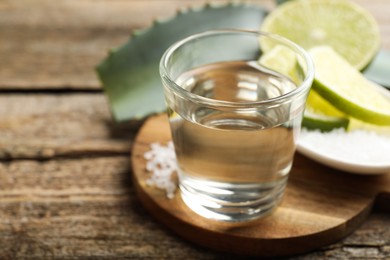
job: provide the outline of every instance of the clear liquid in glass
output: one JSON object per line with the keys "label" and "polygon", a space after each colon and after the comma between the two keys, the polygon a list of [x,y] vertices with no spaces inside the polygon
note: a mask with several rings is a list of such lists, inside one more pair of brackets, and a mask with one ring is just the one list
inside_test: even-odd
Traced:
{"label": "clear liquid in glass", "polygon": [[[265,110],[259,109],[239,109],[232,111],[217,110],[200,106],[172,107],[168,111],[179,169],[180,187],[183,200],[192,210],[207,218],[229,221],[242,221],[256,218],[269,212],[278,204],[282,196],[291,167],[295,148],[293,124],[300,124],[299,116],[291,118],[288,107],[283,107]],[[238,61],[217,63],[197,68],[186,72],[179,76],[176,83],[187,90],[201,96],[217,100],[239,102],[252,102],[271,99],[285,94],[295,89],[296,85],[289,79],[277,73],[261,67],[257,62]]]}

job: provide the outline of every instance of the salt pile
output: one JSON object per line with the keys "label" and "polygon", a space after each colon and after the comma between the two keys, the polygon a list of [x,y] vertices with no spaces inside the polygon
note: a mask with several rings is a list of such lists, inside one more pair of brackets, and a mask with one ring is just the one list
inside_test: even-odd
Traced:
{"label": "salt pile", "polygon": [[158,188],[166,191],[166,194],[169,199],[173,199],[177,185],[172,179],[173,173],[177,171],[177,166],[173,143],[169,141],[166,146],[156,143],[151,143],[151,150],[147,151],[144,155],[144,157],[147,161],[146,168],[147,171],[152,172],[152,176],[146,181],[147,185],[154,186]]}
{"label": "salt pile", "polygon": [[320,131],[316,131],[303,129],[299,138],[299,143],[309,148],[310,149],[322,154],[326,154],[333,158],[355,164],[379,165],[390,164],[390,136],[380,135],[372,131],[362,130],[355,130],[347,133],[344,129],[340,128],[341,129],[336,129],[330,132],[321,133]]}

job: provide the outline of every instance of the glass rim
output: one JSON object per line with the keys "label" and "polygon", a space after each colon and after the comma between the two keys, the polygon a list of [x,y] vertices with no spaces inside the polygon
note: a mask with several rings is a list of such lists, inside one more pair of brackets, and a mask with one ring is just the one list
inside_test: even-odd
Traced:
{"label": "glass rim", "polygon": [[[313,62],[310,55],[301,47],[299,45],[288,39],[279,35],[267,32],[238,29],[218,29],[214,30],[210,30],[194,34],[180,40],[174,43],[165,51],[160,60],[159,69],[160,75],[163,81],[168,81],[168,87],[184,98],[188,99],[199,104],[210,106],[243,108],[276,104],[285,101],[285,100],[298,95],[312,86],[308,83],[313,81],[315,71]],[[227,35],[229,34],[242,34],[253,35],[259,37],[268,37],[280,42],[297,52],[304,58],[307,66],[307,72],[301,84],[300,84],[293,90],[279,96],[263,100],[243,102],[239,102],[220,100],[206,97],[193,93],[176,84],[175,79],[173,79],[168,75],[167,68],[167,64],[168,60],[177,49],[185,44],[198,39],[214,35]]]}

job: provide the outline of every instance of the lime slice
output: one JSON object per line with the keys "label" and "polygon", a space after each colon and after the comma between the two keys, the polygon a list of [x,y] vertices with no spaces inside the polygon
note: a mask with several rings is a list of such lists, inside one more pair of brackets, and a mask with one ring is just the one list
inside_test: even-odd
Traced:
{"label": "lime slice", "polygon": [[350,116],[369,123],[380,125],[390,125],[390,95],[387,90],[364,78],[362,74],[352,66],[329,46],[321,46],[310,49],[310,53],[314,61],[316,73],[313,85],[314,90],[339,110]]}
{"label": "lime slice", "polygon": [[347,129],[347,128],[349,124],[349,119],[347,118],[340,118],[328,116],[320,114],[313,113],[309,111],[305,111],[305,114],[302,122],[302,126],[306,128],[311,130],[315,130],[317,129],[321,131],[322,132],[328,132],[334,130],[332,129],[342,128]]}
{"label": "lime slice", "polygon": [[[268,15],[262,24],[261,30],[278,34],[288,38],[304,48],[307,49],[320,45],[330,45],[354,67],[359,70],[365,68],[375,56],[380,46],[380,35],[379,28],[375,20],[371,14],[361,7],[349,1],[341,0],[294,0],[282,4]],[[267,46],[270,49],[274,46]]]}
{"label": "lime slice", "polygon": [[347,117],[345,114],[337,109],[331,104],[326,100],[319,95],[315,90],[311,89],[308,97],[306,105],[308,110],[313,113],[322,114],[328,116],[343,118],[341,117]]}
{"label": "lime slice", "polygon": [[309,129],[318,129],[324,132],[330,131],[336,128],[342,128],[347,129],[350,120],[346,115],[335,108],[328,102],[324,99],[317,93],[313,90],[311,90],[308,97],[304,114],[302,125],[303,126]]}
{"label": "lime slice", "polygon": [[[315,92],[316,91],[311,90],[308,97],[302,125],[309,129],[319,129],[324,132],[329,131],[335,128],[347,128],[349,120],[343,113],[339,111],[330,104]],[[261,65],[287,76],[297,83],[300,77],[297,69],[298,63],[295,53],[287,47],[283,45],[277,45],[260,57],[259,62]]]}
{"label": "lime slice", "polygon": [[295,67],[296,63],[296,56],[294,52],[292,51],[287,47],[283,45],[276,45],[276,46],[259,58],[259,62],[260,64],[285,75],[290,75],[293,71]]}
{"label": "lime slice", "polygon": [[292,50],[287,47],[283,45],[277,45],[260,57],[259,62],[261,65],[289,77],[294,83],[299,84],[303,75],[300,75],[301,70],[299,66],[296,54]]}

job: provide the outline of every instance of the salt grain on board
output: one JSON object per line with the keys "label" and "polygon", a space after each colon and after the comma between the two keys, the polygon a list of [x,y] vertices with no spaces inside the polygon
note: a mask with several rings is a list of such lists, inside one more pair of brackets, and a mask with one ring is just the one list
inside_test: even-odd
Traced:
{"label": "salt grain on board", "polygon": [[152,176],[146,181],[147,185],[154,186],[158,188],[166,191],[166,194],[169,199],[173,199],[177,185],[172,179],[172,174],[177,171],[177,167],[176,158],[172,141],[169,141],[166,146],[156,143],[151,143],[151,150],[144,153],[144,157],[147,161],[146,168],[147,171],[152,172]]}

